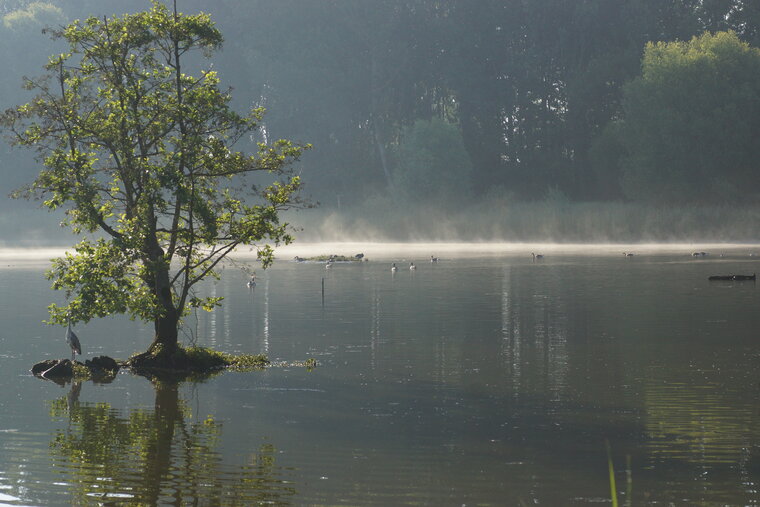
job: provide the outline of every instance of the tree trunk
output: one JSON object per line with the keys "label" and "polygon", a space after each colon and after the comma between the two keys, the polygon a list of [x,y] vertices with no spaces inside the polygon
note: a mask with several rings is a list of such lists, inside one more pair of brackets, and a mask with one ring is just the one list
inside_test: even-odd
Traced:
{"label": "tree trunk", "polygon": [[150,349],[160,345],[166,352],[171,353],[175,351],[178,345],[178,319],[175,311],[172,309],[171,315],[164,315],[156,318],[154,323],[155,333],[154,339]]}
{"label": "tree trunk", "polygon": [[389,191],[394,195],[394,189],[393,180],[388,166],[384,143],[378,129],[377,125],[373,123],[372,127],[374,138],[380,159],[381,164],[385,177],[387,185]]}
{"label": "tree trunk", "polygon": [[163,352],[170,354],[176,350],[178,343],[178,327],[179,317],[178,312],[174,305],[170,287],[168,270],[164,265],[160,265],[157,269],[155,283],[156,289],[155,293],[161,309],[162,314],[156,317],[154,323],[155,334],[153,343],[151,345],[151,350],[160,345]]}
{"label": "tree trunk", "polygon": [[[147,248],[153,271],[152,286],[161,313],[154,320],[155,337],[149,351],[172,355],[176,350],[178,345],[178,334],[179,312],[175,306],[172,294],[169,267],[170,261],[165,258],[165,253],[159,244],[156,232],[156,225],[157,221],[155,217],[151,217],[152,229],[149,235]],[[160,346],[160,351],[155,350]]]}

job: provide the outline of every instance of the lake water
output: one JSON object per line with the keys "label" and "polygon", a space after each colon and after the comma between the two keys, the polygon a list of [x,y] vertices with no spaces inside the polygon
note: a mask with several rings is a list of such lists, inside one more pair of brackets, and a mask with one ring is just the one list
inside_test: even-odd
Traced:
{"label": "lake water", "polygon": [[[221,280],[202,287],[226,298],[223,309],[188,319],[186,335],[200,344],[233,353],[266,353],[274,361],[319,360],[315,370],[282,364],[254,373],[225,373],[199,383],[155,382],[123,373],[110,383],[57,384],[32,377],[27,369],[40,359],[69,356],[62,329],[43,325],[47,304],[62,297],[48,289],[43,265],[0,255],[0,366],[0,505],[143,504],[251,505],[255,503],[333,505],[569,505],[610,504],[607,442],[610,447],[620,505],[757,505],[760,501],[760,294],[754,282],[708,282],[708,275],[758,272],[760,247],[711,247],[709,257],[692,258],[690,247],[637,247],[635,257],[622,256],[623,247],[544,247],[545,258],[532,263],[529,247],[483,245],[466,249],[431,245],[393,248],[330,245],[309,253],[367,254],[369,262],[334,265],[288,261],[300,250],[286,250],[270,270],[257,269],[258,284],[251,292],[240,267],[226,267]],[[122,359],[147,348],[152,326],[114,317],[76,326],[86,357],[105,354]],[[439,263],[429,263],[430,253],[442,256]],[[392,275],[391,261],[401,268]]]}

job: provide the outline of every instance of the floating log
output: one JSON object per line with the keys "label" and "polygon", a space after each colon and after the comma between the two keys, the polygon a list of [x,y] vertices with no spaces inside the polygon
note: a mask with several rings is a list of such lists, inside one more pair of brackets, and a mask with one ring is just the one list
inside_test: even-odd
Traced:
{"label": "floating log", "polygon": [[710,276],[709,279],[711,281],[756,281],[756,276],[754,272],[752,275],[718,275]]}

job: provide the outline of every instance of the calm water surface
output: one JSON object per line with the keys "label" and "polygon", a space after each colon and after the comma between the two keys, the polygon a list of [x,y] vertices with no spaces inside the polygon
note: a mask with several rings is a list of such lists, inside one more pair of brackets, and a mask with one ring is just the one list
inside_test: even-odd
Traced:
{"label": "calm water surface", "polygon": [[[221,280],[202,289],[226,297],[223,309],[187,320],[186,339],[232,353],[266,353],[275,361],[319,360],[315,370],[283,365],[252,373],[226,373],[199,383],[157,383],[122,373],[113,382],[58,385],[29,376],[28,368],[39,359],[68,356],[63,330],[43,325],[47,304],[60,298],[43,278],[44,266],[4,260],[0,270],[0,386],[0,505],[143,504],[272,504],[565,505],[610,504],[606,440],[611,449],[621,504],[750,505],[760,504],[760,320],[758,287],[753,283],[708,283],[708,275],[759,271],[747,247],[696,259],[687,250],[676,247],[624,257],[613,247],[588,253],[552,251],[535,264],[524,250],[451,253],[432,265],[428,253],[412,249],[375,255],[369,262],[336,265],[327,271],[322,264],[279,261],[268,271],[258,270],[258,285],[249,291],[242,270],[228,266]],[[151,328],[119,317],[76,326],[86,357],[105,354],[122,359],[147,347]],[[402,268],[391,274],[390,261]]]}

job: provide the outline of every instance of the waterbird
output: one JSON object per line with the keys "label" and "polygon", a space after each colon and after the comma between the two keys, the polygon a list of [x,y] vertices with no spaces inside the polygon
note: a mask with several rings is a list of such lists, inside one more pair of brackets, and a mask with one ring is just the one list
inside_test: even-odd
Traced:
{"label": "waterbird", "polygon": [[333,263],[334,262],[332,258],[329,258],[325,265],[325,269],[328,269],[332,267]]}
{"label": "waterbird", "polygon": [[247,283],[247,286],[250,288],[254,287],[256,284],[256,278],[254,273],[250,278]]}
{"label": "waterbird", "polygon": [[538,254],[532,253],[533,260],[535,261],[537,259],[543,259],[543,254]]}
{"label": "waterbird", "polygon": [[634,255],[633,253],[627,252],[629,253],[623,252],[623,255],[627,257],[633,257]]}
{"label": "waterbird", "polygon": [[432,254],[430,260],[431,263],[435,263],[439,261],[439,258],[435,257]]}
{"label": "waterbird", "polygon": [[412,261],[410,264],[410,265],[409,269],[412,270],[416,270],[416,267]]}
{"label": "waterbird", "polygon": [[295,256],[294,259],[297,262],[303,262],[307,259],[297,256]]}
{"label": "waterbird", "polygon": [[81,347],[80,342],[77,336],[71,328],[71,324],[69,320],[65,337],[67,343],[70,347],[72,351],[72,361],[74,361],[76,353],[77,354],[81,355]]}
{"label": "waterbird", "polygon": [[393,263],[391,268],[391,272],[393,273],[397,272],[397,268],[395,263]]}
{"label": "waterbird", "polygon": [[364,255],[363,253],[359,253],[354,256],[355,259],[360,260],[364,257]]}

